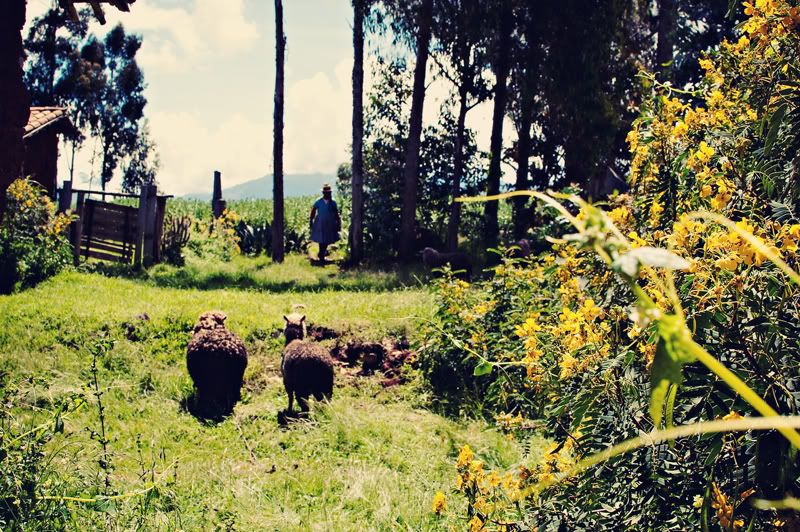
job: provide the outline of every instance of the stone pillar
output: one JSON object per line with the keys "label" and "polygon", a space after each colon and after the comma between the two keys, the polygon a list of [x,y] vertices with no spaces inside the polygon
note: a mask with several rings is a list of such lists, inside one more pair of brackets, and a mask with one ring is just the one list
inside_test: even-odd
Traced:
{"label": "stone pillar", "polygon": [[215,171],[214,176],[212,200],[212,211],[214,218],[220,218],[226,207],[226,202],[222,197],[221,174],[219,171]]}

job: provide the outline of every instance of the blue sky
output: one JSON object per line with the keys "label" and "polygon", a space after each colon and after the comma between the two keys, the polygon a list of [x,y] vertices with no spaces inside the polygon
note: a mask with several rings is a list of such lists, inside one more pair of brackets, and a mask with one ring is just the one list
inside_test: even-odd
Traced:
{"label": "blue sky", "polygon": [[[128,14],[106,7],[107,26],[93,25],[92,30],[101,35],[119,21],[130,31],[141,34],[144,42],[139,59],[148,85],[146,114],[161,157],[159,184],[164,191],[177,194],[210,189],[213,170],[221,170],[225,187],[260,177],[272,172],[272,117],[275,63],[274,40],[274,2],[267,0],[137,0]],[[287,36],[285,136],[285,172],[290,173],[333,173],[340,162],[347,160],[351,129],[352,12],[349,0],[285,0],[285,32]],[[468,124],[479,131],[479,144],[487,145],[491,107],[487,103],[473,111]],[[426,106],[426,121],[434,120],[441,100],[448,97],[449,88],[442,81],[431,85]],[[76,171],[91,174],[91,148],[89,144],[77,158]],[[52,0],[28,0],[28,20],[47,9]]]}

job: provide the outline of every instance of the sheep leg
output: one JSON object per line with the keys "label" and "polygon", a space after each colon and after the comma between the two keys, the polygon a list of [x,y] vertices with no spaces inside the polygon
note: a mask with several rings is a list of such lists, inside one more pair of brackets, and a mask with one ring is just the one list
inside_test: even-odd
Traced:
{"label": "sheep leg", "polygon": [[308,399],[309,398],[298,395],[297,400],[301,410],[301,412],[306,413],[309,411],[308,400]]}
{"label": "sheep leg", "polygon": [[292,414],[293,410],[293,402],[294,396],[293,398],[293,393],[291,390],[287,390],[288,400],[288,407],[287,412]]}

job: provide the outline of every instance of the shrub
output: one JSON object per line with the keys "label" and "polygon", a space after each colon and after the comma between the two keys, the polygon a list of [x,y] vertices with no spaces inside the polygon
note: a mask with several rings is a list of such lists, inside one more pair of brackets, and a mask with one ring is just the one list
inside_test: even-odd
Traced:
{"label": "shrub", "polygon": [[12,183],[7,190],[7,209],[0,225],[0,293],[11,293],[17,285],[23,288],[31,287],[57,273],[71,262],[71,247],[65,234],[72,220],[68,215],[56,214],[55,206],[36,183],[27,179],[19,179]]}
{"label": "shrub", "polygon": [[[799,86],[800,13],[794,1],[745,2],[746,19],[737,43],[724,42],[700,63],[707,75],[697,90],[682,91],[649,78],[652,94],[628,138],[631,148],[631,194],[613,198],[602,211],[584,204],[573,222],[581,230],[529,264],[507,263],[498,267],[492,280],[468,287],[445,280],[439,292],[438,323],[431,330],[422,365],[430,383],[452,404],[478,405],[483,415],[493,415],[500,427],[526,439],[532,418],[541,418],[554,446],[513,472],[489,472],[468,448],[458,457],[456,490],[468,500],[467,517],[474,529],[512,523],[522,528],[744,529],[777,527],[797,517],[776,510],[758,511],[745,502],[750,498],[781,499],[799,489],[796,453],[777,431],[705,435],[639,449],[547,489],[542,487],[571,473],[579,459],[664,425],[687,425],[703,420],[729,420],[763,413],[686,348],[693,337],[709,355],[727,367],[781,415],[798,410],[797,376],[800,371],[800,344],[796,330],[800,315],[800,291],[767,256],[778,256],[796,269],[799,264],[800,220],[796,219],[800,99]],[[667,323],[681,334],[680,340],[670,340]],[[674,275],[654,265],[681,267]],[[696,217],[692,211],[711,211],[712,216]],[[713,213],[737,221],[730,226]]]}

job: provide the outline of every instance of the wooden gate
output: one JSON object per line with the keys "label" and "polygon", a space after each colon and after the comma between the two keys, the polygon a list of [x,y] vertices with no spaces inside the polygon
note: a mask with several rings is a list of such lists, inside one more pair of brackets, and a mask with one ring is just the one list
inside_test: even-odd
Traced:
{"label": "wooden gate", "polygon": [[134,257],[136,246],[138,208],[88,199],[83,206],[83,228],[79,253],[86,258],[90,257],[117,262],[130,263]]}
{"label": "wooden gate", "polygon": [[[71,209],[73,193],[77,194],[77,202],[74,212],[77,218],[71,229],[71,241],[73,245],[75,264],[79,263],[81,256],[85,259],[92,258],[137,265],[149,266],[160,261],[160,247],[167,199],[172,196],[158,195],[155,185],[144,185],[139,195],[109,192],[72,189],[71,181],[65,181],[63,188],[59,190],[59,210],[63,212]],[[138,207],[89,199],[88,195],[99,195],[105,200],[106,196],[131,199],[139,198]]]}

